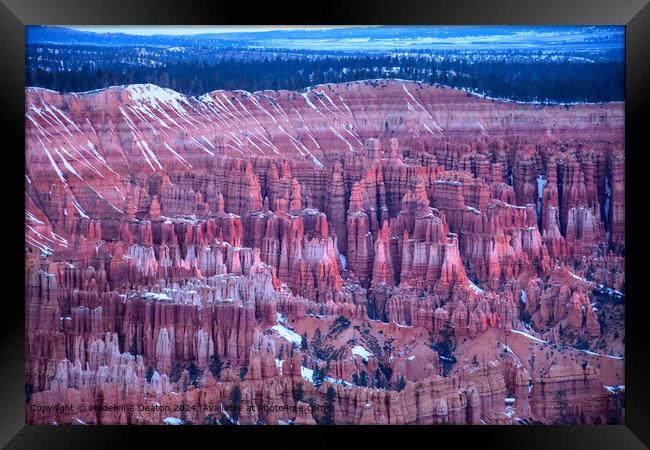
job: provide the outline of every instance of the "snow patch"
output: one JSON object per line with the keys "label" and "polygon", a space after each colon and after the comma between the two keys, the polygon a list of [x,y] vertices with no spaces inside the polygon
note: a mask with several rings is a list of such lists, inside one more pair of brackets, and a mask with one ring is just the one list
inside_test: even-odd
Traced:
{"label": "snow patch", "polygon": [[357,345],[352,348],[352,354],[355,356],[360,356],[366,361],[368,361],[370,355],[371,357],[372,353],[367,350],[362,346],[358,345]]}
{"label": "snow patch", "polygon": [[301,344],[302,339],[300,335],[294,331],[290,330],[282,325],[278,324],[270,328],[275,331],[283,338],[292,343],[299,345]]}
{"label": "snow patch", "polygon": [[611,393],[615,393],[618,390],[625,390],[625,385],[621,385],[617,386],[602,386]]}
{"label": "snow patch", "polygon": [[172,417],[167,417],[163,419],[163,422],[168,425],[183,425],[185,422],[182,420],[178,418]]}
{"label": "snow patch", "polygon": [[547,341],[540,339],[531,335],[530,334],[523,331],[517,330],[511,330],[512,333],[519,334],[526,337],[527,338],[539,343],[544,343],[544,344],[548,343]]}
{"label": "snow patch", "polygon": [[169,301],[173,300],[168,295],[164,293],[147,292],[142,294],[142,298],[153,300],[162,301]]}
{"label": "snow patch", "polygon": [[314,380],[313,379],[313,370],[305,367],[301,365],[301,376],[307,381],[308,381],[313,384]]}
{"label": "snow patch", "polygon": [[467,280],[469,281],[470,288],[474,290],[477,294],[483,293],[484,291],[484,290],[475,285],[471,280]]}

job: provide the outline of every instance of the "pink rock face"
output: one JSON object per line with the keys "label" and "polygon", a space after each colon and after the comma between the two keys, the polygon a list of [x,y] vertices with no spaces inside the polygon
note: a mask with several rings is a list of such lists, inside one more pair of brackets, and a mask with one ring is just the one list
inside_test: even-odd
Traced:
{"label": "pink rock face", "polygon": [[[598,370],[592,367],[568,366],[555,366],[550,369],[548,374],[540,379],[532,389],[531,398],[531,408],[535,416],[543,417],[551,423],[566,422],[582,424],[591,424],[597,421],[605,423],[608,413],[607,402],[601,398],[609,398],[608,392],[598,381]],[[575,405],[585,405],[579,408],[580,413],[576,414]]]}
{"label": "pink rock face", "polygon": [[[134,85],[81,94],[61,94],[41,89],[27,89],[25,210],[26,286],[26,382],[29,388],[27,423],[158,424],[171,422],[208,423],[236,420],[231,414],[192,411],[182,415],[163,410],[179,402],[216,406],[234,401],[264,407],[242,412],[238,423],[353,424],[509,424],[523,421],[603,423],[622,417],[614,386],[623,385],[624,335],[622,316],[625,275],[623,105],[618,103],[559,107],[489,101],[452,89],[394,80],[319,85],[304,92],[274,91],[217,91],[194,98],[152,85]],[[37,407],[59,402],[147,404],[161,407],[145,411],[36,412]],[[568,355],[559,367],[553,352]]]}

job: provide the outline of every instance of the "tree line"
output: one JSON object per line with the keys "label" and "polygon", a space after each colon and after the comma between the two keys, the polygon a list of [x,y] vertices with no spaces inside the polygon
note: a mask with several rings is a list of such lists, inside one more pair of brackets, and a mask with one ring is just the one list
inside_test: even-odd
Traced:
{"label": "tree line", "polygon": [[26,85],[66,92],[80,92],[124,84],[151,83],[193,96],[220,89],[256,91],[265,90],[299,90],[322,83],[342,83],[368,79],[395,78],[447,85],[496,98],[530,102],[555,103],[620,101],[624,99],[624,61],[605,59],[585,60],[567,55],[556,58],[523,51],[500,52],[496,58],[488,52],[469,55],[462,53],[443,53],[443,57],[432,57],[431,53],[417,52],[405,54],[365,53],[296,53],[252,52],[255,56],[247,57],[245,51],[228,52],[226,57],[208,56],[200,51],[193,56],[169,55],[160,49],[148,51],[136,48],[109,48],[81,50],[73,46],[28,46],[26,53]]}

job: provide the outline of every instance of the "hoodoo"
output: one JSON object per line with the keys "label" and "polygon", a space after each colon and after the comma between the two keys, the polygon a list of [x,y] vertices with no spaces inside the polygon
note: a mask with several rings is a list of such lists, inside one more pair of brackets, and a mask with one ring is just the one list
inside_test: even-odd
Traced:
{"label": "hoodoo", "polygon": [[[122,86],[72,95],[31,87],[26,90],[26,347],[29,423],[151,424],[185,422],[388,424],[618,423],[623,414],[618,399],[624,388],[624,186],[623,103],[537,105],[487,99],[449,88],[398,79],[317,85],[305,91],[215,91],[196,98],[150,84]],[[97,405],[102,402],[151,406],[140,410],[71,412],[45,409],[53,402]],[[239,413],[211,409],[234,402],[264,406]],[[166,411],[181,399],[198,407],[181,415]]]}

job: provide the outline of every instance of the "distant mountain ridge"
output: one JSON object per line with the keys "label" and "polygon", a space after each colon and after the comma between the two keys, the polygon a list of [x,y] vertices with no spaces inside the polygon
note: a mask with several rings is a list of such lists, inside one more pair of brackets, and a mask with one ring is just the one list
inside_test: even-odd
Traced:
{"label": "distant mountain ridge", "polygon": [[190,35],[156,35],[146,36],[115,32],[99,33],[55,26],[28,26],[26,32],[27,45],[43,43],[92,45],[149,45],[156,46],[179,45],[200,45],[206,43],[228,47],[235,45],[270,46],[292,46],[296,44],[308,48],[311,41],[316,45],[323,40],[343,41],[352,46],[363,48],[379,41],[385,46],[399,48],[405,45],[421,48],[434,45],[452,46],[457,45],[479,45],[518,46],[541,45],[555,47],[578,44],[590,47],[608,45],[622,48],[624,41],[624,28],[615,26],[595,27],[556,26],[533,27],[525,26],[388,26],[310,30],[279,30],[252,32],[210,33]]}

